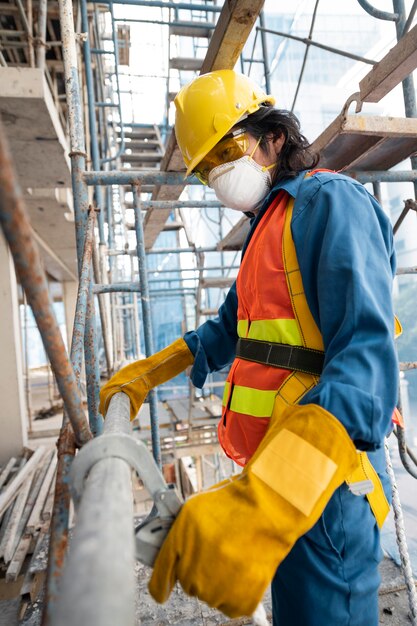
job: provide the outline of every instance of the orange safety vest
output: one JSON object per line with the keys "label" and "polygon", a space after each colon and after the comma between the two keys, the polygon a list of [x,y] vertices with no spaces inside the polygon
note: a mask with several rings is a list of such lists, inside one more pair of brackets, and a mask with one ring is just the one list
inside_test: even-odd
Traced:
{"label": "orange safety vest", "polygon": [[[278,194],[262,218],[249,243],[237,277],[238,315],[237,333],[239,337],[324,351],[322,336],[312,316],[305,295],[291,230],[294,199],[282,190]],[[219,440],[226,454],[238,464],[244,466],[254,453],[266,432],[273,409],[283,410],[289,405],[298,403],[305,394],[318,383],[319,376],[237,358],[231,368],[225,385],[222,416],[218,428]],[[380,480],[365,452],[358,452],[360,461],[357,468],[346,481],[353,493],[355,485],[360,487],[372,483],[371,490],[364,491],[380,528],[390,509]],[[401,325],[395,317],[395,336],[401,335]],[[320,170],[316,170],[306,175],[311,175]]]}
{"label": "orange safety vest", "polygon": [[[324,351],[322,336],[312,316],[305,297],[294,244],[291,232],[291,223],[294,200],[282,189],[264,214],[249,243],[237,277],[238,317],[237,333],[239,337],[303,347]],[[225,385],[222,416],[218,429],[219,440],[226,454],[238,464],[244,466],[255,452],[267,429],[274,405],[281,403],[282,407],[299,402],[303,395],[319,381],[317,376],[236,358],[232,365]]]}

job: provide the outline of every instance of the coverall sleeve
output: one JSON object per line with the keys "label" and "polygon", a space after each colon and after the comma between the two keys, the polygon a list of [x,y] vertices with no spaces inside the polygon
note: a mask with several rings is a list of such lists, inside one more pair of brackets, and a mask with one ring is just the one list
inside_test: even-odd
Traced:
{"label": "coverall sleeve", "polygon": [[184,339],[195,358],[190,377],[194,385],[199,388],[203,387],[206,378],[209,373],[220,370],[231,363],[235,357],[237,338],[237,302],[236,283],[234,283],[227,294],[225,301],[220,307],[216,318],[205,322],[197,330],[188,332],[184,335]]}
{"label": "coverall sleeve", "polygon": [[307,300],[314,318],[323,336],[325,351],[325,364],[319,383],[304,396],[300,404],[315,403],[326,409],[342,422],[359,450],[373,450],[379,447],[391,428],[391,417],[396,402],[398,386],[398,366],[394,343],[394,318],[391,293],[395,261],[391,225],[381,208],[363,186],[341,177],[322,183],[316,180],[317,191],[299,214],[295,215],[292,226],[294,241],[302,242],[297,250]]}

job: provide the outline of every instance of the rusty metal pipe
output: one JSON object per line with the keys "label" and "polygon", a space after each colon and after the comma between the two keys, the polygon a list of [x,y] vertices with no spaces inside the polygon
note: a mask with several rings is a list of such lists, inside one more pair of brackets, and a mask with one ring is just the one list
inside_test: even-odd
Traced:
{"label": "rusty metal pipe", "polygon": [[54,313],[48,291],[47,281],[41,263],[39,252],[34,243],[32,231],[15,175],[10,154],[2,126],[0,125],[0,221],[14,260],[16,271],[34,315],[62,397],[78,443],[82,445],[88,441],[92,435],[85,417],[73,369],[70,363]]}
{"label": "rusty metal pipe", "polygon": [[[48,573],[46,599],[43,617],[43,626],[51,624],[53,610],[56,602],[61,574],[63,568],[68,540],[69,509],[71,496],[69,490],[68,475],[75,452],[75,444],[73,432],[65,412],[58,442],[58,461],[53,514],[51,524],[51,535],[48,559]],[[80,381],[82,364],[87,305],[89,291],[92,254],[94,238],[95,211],[90,209],[85,238],[84,251],[77,297],[76,311],[71,346],[71,359],[78,386]]]}

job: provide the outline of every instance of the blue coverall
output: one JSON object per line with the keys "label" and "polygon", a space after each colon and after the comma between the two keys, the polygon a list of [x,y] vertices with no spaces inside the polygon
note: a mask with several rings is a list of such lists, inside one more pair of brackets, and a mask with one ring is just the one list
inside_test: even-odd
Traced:
{"label": "blue coverall", "polygon": [[[396,402],[398,385],[398,367],[393,338],[394,317],[391,294],[395,260],[391,225],[380,206],[360,183],[337,173],[318,172],[307,179],[302,171],[297,177],[280,181],[270,192],[253,222],[243,252],[268,206],[279,190],[284,188],[295,200],[291,228],[308,304],[323,337],[325,349],[325,364],[319,383],[302,398],[300,404],[315,403],[328,410],[341,421],[359,450],[366,450],[381,479],[389,499],[390,489],[385,470],[383,443],[391,428],[391,417]],[[345,483],[334,494],[317,524],[299,540],[277,570],[272,586],[274,626],[378,626],[377,592],[380,580],[377,567],[382,555],[378,528],[366,497],[353,495]],[[195,357],[191,378],[196,387],[202,387],[208,373],[222,369],[234,360],[237,337],[237,298],[235,284],[229,292],[215,319],[186,334],[184,338]]]}

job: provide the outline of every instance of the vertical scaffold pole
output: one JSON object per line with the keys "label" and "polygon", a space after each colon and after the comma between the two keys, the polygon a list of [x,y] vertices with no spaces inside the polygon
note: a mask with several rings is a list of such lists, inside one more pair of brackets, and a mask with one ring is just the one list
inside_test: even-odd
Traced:
{"label": "vertical scaffold pole", "polygon": [[[145,351],[147,357],[151,356],[154,352],[151,310],[146,260],[144,234],[140,201],[140,188],[139,184],[132,185],[133,199],[133,205],[135,216],[135,226],[137,253],[139,268],[139,274],[141,289],[140,293],[142,309]],[[153,455],[157,463],[161,468],[161,456],[157,399],[157,394],[155,388],[148,395],[149,401],[151,425],[152,443]]]}
{"label": "vertical scaffold pole", "polygon": [[[68,542],[69,511],[71,498],[69,490],[69,473],[75,452],[75,444],[73,434],[68,421],[67,413],[65,411],[57,446],[58,450],[58,460],[54,507],[52,519],[48,560],[48,570],[46,600],[43,617],[43,626],[51,626],[53,622],[53,615],[55,610]],[[78,385],[80,381],[83,357],[85,325],[87,307],[90,284],[92,253],[94,242],[94,235],[95,213],[91,210],[88,218],[78,292],[71,347],[71,360]]]}
{"label": "vertical scaffold pole", "polygon": [[[406,117],[417,117],[417,108],[413,75],[411,72],[403,81],[402,83],[405,113]],[[404,0],[393,0],[393,5],[394,11],[398,14],[398,18],[395,23],[398,42],[404,34],[404,28],[406,24],[406,13]],[[417,158],[415,155],[410,158],[413,171],[417,169]],[[414,188],[415,198],[417,198],[417,182],[414,180]]]}
{"label": "vertical scaffold pole", "polygon": [[[85,161],[86,157],[81,99],[78,77],[77,56],[72,7],[72,2],[68,0],[59,0],[60,19],[68,112],[72,181],[76,230],[76,239],[79,274],[81,269],[88,208],[88,189],[83,177],[85,170]],[[90,426],[92,431],[95,435],[100,433],[102,428],[102,420],[98,412],[98,397],[100,385],[100,380],[95,322],[95,315],[93,293],[90,285],[87,309],[85,333],[84,337],[88,403]]]}

